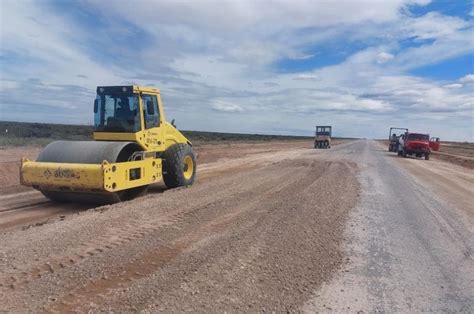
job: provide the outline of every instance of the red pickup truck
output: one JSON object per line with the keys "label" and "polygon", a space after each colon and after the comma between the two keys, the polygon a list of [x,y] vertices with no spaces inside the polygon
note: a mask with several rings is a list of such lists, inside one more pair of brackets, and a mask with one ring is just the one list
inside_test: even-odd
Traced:
{"label": "red pickup truck", "polygon": [[405,157],[408,155],[415,155],[416,157],[420,157],[424,156],[425,160],[429,160],[430,152],[431,154],[430,145],[430,138],[429,134],[412,133],[406,132],[400,137],[399,142],[400,144],[398,148],[398,155]]}

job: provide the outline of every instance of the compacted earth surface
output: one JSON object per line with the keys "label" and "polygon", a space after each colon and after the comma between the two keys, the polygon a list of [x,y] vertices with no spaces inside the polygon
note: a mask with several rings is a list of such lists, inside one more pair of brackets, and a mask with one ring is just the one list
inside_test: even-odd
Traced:
{"label": "compacted earth surface", "polygon": [[0,192],[0,296],[2,312],[52,312],[209,311],[253,312],[280,311],[469,311],[473,305],[473,195],[474,177],[466,168],[441,161],[398,158],[376,142],[361,140],[338,142],[329,150],[314,150],[310,141],[210,144],[197,146],[198,178],[192,187],[168,190],[162,185],[152,186],[147,195],[128,202],[98,207],[89,205],[52,203],[36,191],[18,184],[19,157],[35,158],[40,148],[5,148],[0,151],[1,173]]}

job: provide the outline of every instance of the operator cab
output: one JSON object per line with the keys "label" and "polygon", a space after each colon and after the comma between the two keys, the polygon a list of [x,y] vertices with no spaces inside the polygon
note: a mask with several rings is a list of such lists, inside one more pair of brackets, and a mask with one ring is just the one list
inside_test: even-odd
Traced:
{"label": "operator cab", "polygon": [[[138,92],[134,90],[134,86],[109,86],[107,87],[97,87],[97,95],[94,104],[94,132],[104,132],[135,133],[147,129],[158,127],[160,123],[160,112],[158,106],[158,100],[157,95]],[[143,114],[144,128],[142,128],[142,122],[141,117]]]}
{"label": "operator cab", "polygon": [[332,127],[330,126],[317,126],[316,129],[316,136],[327,136],[331,137],[332,129]]}

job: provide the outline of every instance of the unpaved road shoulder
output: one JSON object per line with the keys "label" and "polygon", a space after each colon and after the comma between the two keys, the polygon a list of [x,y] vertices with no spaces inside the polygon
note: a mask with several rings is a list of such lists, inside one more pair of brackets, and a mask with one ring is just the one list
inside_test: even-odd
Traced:
{"label": "unpaved road shoulder", "polygon": [[412,158],[397,158],[397,163],[413,176],[416,181],[419,185],[424,186],[432,191],[438,197],[453,207],[459,210],[461,215],[465,216],[471,225],[474,225],[474,171],[458,165],[440,160],[430,160],[426,162]]}

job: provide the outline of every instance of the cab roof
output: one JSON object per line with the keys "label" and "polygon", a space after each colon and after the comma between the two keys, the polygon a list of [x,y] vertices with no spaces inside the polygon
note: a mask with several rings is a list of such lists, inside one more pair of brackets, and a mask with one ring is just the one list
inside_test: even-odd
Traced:
{"label": "cab roof", "polygon": [[429,136],[429,134],[425,133],[421,133],[409,132],[405,132],[409,135],[418,135]]}
{"label": "cab roof", "polygon": [[137,93],[142,92],[159,94],[161,92],[158,88],[146,86],[130,85],[126,85],[128,86],[98,86],[97,88],[97,92],[98,94],[106,92],[135,92]]}

